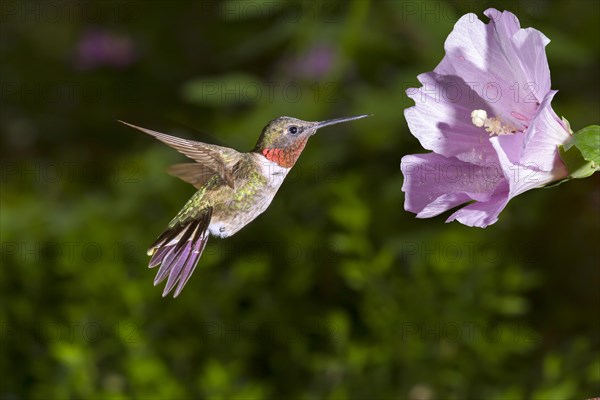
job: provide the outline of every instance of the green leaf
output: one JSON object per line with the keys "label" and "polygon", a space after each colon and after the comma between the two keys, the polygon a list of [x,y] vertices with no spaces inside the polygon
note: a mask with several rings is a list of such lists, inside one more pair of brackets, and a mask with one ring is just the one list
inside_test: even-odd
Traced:
{"label": "green leaf", "polygon": [[551,187],[556,186],[570,179],[579,179],[588,177],[600,169],[600,126],[596,125],[592,125],[582,129],[572,135],[572,139],[567,143],[558,147],[561,158],[566,165],[569,171],[569,177],[546,187]]}
{"label": "green leaf", "polygon": [[594,167],[592,162],[585,160],[577,147],[573,146],[567,149],[567,145],[561,146],[559,148],[560,157],[567,166],[570,173],[569,177],[565,180],[574,179],[578,179],[585,178],[593,174],[598,168]]}
{"label": "green leaf", "polygon": [[592,125],[582,129],[574,134],[574,144],[579,150],[586,161],[592,162],[593,166],[597,171],[600,166],[600,125]]}

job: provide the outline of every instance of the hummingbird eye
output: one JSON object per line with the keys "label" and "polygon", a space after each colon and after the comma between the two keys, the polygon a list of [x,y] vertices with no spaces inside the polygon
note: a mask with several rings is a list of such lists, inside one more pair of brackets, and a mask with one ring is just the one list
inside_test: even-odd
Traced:
{"label": "hummingbird eye", "polygon": [[293,134],[291,135],[295,135],[298,131],[298,128],[295,126],[290,126],[288,129],[288,133]]}

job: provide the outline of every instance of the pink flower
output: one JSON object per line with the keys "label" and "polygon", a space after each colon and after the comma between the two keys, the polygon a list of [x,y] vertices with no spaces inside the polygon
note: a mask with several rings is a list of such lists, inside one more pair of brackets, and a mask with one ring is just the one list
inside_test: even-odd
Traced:
{"label": "pink flower", "polygon": [[305,53],[285,59],[284,66],[289,75],[300,78],[309,80],[320,79],[324,78],[332,69],[334,65],[336,56],[335,49],[331,46],[325,43],[319,43],[308,49]]}
{"label": "pink flower", "polygon": [[419,218],[432,217],[464,203],[470,203],[452,214],[446,222],[456,220],[468,226],[485,227],[496,222],[499,215],[510,199],[526,191],[563,178],[569,174],[558,153],[557,146],[569,140],[570,132],[568,125],[559,119],[551,107],[551,101],[557,91],[550,90],[550,73],[545,53],[549,39],[534,28],[521,29],[517,17],[511,13],[489,9],[484,12],[491,20],[486,25],[473,14],[467,14],[458,21],[445,43],[446,55],[433,72],[421,74],[418,78],[423,87],[407,90],[407,95],[415,101],[416,105],[404,111],[411,133],[418,139],[423,147],[433,153],[409,155],[402,158],[401,168],[404,175],[405,210],[416,213]]}
{"label": "pink flower", "polygon": [[93,69],[106,66],[117,68],[124,68],[134,63],[137,59],[137,55],[134,41],[128,36],[122,35],[118,35],[103,29],[88,29],[82,36],[77,44],[75,62],[77,67],[81,69]]}

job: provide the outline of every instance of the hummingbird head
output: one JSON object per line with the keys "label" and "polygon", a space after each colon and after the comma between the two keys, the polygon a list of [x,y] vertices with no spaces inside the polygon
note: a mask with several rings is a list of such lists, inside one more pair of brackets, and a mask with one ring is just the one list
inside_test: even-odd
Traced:
{"label": "hummingbird head", "polygon": [[269,122],[262,132],[254,150],[279,165],[286,168],[291,168],[295,163],[305,146],[310,136],[314,135],[319,128],[344,122],[365,118],[370,115],[360,115],[355,117],[341,118],[317,122],[311,122],[285,116],[279,117]]}

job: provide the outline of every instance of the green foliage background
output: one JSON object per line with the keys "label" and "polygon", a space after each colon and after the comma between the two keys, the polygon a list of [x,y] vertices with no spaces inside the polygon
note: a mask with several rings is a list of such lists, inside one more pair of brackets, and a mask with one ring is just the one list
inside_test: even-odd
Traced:
{"label": "green foliage background", "polygon": [[[582,0],[488,3],[431,1],[283,2],[84,2],[74,8],[73,2],[3,2],[0,44],[2,172],[1,193],[2,276],[0,397],[7,399],[76,398],[120,399],[129,398],[413,399],[506,398],[560,399],[597,397],[600,387],[599,272],[600,194],[597,176],[523,194],[509,204],[498,223],[484,230],[444,223],[444,216],[421,221],[403,210],[401,156],[423,151],[409,132],[402,111],[413,104],[403,91],[417,84],[416,75],[434,68],[443,56],[443,42],[462,13],[481,13],[489,6],[515,11],[524,27],[534,26],[553,40],[547,50],[556,97],[553,108],[576,130],[599,121],[600,3]],[[147,269],[146,249],[193,192],[193,188],[165,174],[166,166],[184,160],[175,151],[116,122],[118,118],[156,130],[240,149],[251,149],[263,125],[280,114],[316,120],[366,113],[376,114],[369,119],[321,131],[310,143],[268,211],[238,234],[227,240],[212,239],[192,279],[178,299],[161,298],[161,288],[151,286],[155,271]],[[79,69],[76,47],[90,28],[129,38],[135,46],[136,61],[130,65]],[[326,48],[329,60],[315,71],[304,63],[314,49]],[[292,83],[299,95],[281,89]],[[49,3],[63,14],[54,15]]]}

